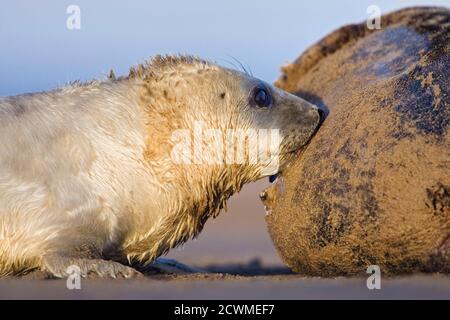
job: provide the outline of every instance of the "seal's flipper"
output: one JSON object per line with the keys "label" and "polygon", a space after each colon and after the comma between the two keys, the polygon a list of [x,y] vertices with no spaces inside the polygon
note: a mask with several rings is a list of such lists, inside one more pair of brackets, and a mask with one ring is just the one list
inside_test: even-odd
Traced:
{"label": "seal's flipper", "polygon": [[146,265],[141,265],[135,266],[138,270],[146,275],[155,274],[179,274],[200,273],[204,273],[205,271],[198,268],[188,266],[178,262],[178,261],[172,259],[162,258],[157,258],[153,263]]}
{"label": "seal's flipper", "polygon": [[43,259],[43,270],[47,272],[54,277],[59,278],[65,278],[74,274],[77,273],[82,277],[86,277],[90,275],[96,275],[102,277],[108,277],[115,278],[119,277],[130,278],[140,275],[138,271],[130,267],[124,265],[117,262],[99,259],[69,258],[56,255],[48,256]]}

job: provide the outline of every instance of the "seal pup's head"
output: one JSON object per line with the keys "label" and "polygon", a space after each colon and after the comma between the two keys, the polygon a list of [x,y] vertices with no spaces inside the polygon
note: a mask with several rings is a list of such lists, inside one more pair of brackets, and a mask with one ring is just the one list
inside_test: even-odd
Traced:
{"label": "seal pup's head", "polygon": [[139,66],[131,70],[130,76],[141,80],[145,89],[142,95],[142,99],[149,117],[149,138],[146,153],[147,158],[154,161],[159,158],[170,158],[176,167],[182,167],[190,173],[214,170],[218,173],[224,170],[231,170],[237,173],[245,171],[246,176],[238,179],[245,183],[275,174],[286,164],[290,156],[306,144],[319,126],[321,114],[318,108],[305,100],[281,90],[244,72],[224,68],[210,62],[189,56],[156,56],[149,64]]}
{"label": "seal pup's head", "polygon": [[245,184],[278,173],[292,154],[307,143],[318,127],[321,118],[318,108],[304,100],[281,90],[244,72],[228,69],[200,59],[188,56],[158,56],[149,62],[133,68],[128,78],[133,86],[139,88],[140,104],[145,114],[145,125],[147,134],[144,158],[156,176],[156,182],[151,183],[160,186],[161,210],[163,217],[161,225],[145,240],[128,247],[128,256],[138,256],[140,260],[151,260],[199,233],[209,216],[215,217],[225,205],[225,201]]}

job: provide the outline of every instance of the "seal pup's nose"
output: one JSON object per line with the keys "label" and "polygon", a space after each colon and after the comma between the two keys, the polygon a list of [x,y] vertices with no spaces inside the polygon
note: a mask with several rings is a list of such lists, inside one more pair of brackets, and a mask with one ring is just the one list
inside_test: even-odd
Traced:
{"label": "seal pup's nose", "polygon": [[325,120],[328,114],[326,111],[320,108],[317,108],[317,113],[318,111],[320,119],[319,121],[319,125],[320,127]]}
{"label": "seal pup's nose", "polygon": [[319,125],[321,125],[324,121],[327,115],[325,111],[320,108],[318,108],[317,111],[319,114],[320,119],[319,121]]}

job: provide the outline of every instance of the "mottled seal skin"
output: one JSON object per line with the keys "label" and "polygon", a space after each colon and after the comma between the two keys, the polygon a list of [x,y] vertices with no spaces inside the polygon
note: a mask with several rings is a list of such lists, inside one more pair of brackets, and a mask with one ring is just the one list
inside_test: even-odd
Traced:
{"label": "mottled seal skin", "polygon": [[267,220],[271,236],[284,261],[296,272],[312,275],[329,276],[363,274],[369,265],[379,265],[383,273],[394,274],[416,272],[450,272],[450,117],[449,94],[450,64],[450,10],[446,8],[423,7],[404,9],[381,17],[381,30],[368,30],[364,24],[345,26],[327,36],[308,50],[294,63],[284,67],[282,77],[276,82],[277,86],[302,97],[327,110],[328,116],[321,128],[306,149],[275,184],[265,191],[265,203],[268,211]]}

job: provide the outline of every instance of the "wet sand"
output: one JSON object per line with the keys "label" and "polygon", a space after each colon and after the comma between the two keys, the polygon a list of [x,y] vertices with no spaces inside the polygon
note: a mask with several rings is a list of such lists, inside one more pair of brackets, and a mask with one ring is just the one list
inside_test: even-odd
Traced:
{"label": "wet sand", "polygon": [[65,280],[41,280],[17,279],[0,281],[0,299],[142,299],[450,299],[450,281],[449,277],[434,275],[420,275],[382,280],[380,290],[367,290],[365,278],[341,278],[333,279],[307,278],[296,275],[246,277],[227,275],[193,275],[180,277],[163,277],[128,280],[120,279],[113,280],[97,279],[82,280],[80,290],[67,290]]}

